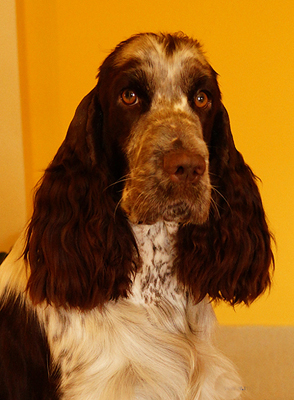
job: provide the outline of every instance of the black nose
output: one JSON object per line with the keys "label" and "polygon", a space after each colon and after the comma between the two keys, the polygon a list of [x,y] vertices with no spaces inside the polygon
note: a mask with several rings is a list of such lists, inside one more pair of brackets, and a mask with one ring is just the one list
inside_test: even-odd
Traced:
{"label": "black nose", "polygon": [[204,158],[200,155],[196,153],[182,150],[172,151],[168,153],[164,156],[163,165],[164,171],[168,173],[172,181],[176,183],[188,183],[193,184],[197,183],[199,179],[204,173],[206,168],[206,164]]}

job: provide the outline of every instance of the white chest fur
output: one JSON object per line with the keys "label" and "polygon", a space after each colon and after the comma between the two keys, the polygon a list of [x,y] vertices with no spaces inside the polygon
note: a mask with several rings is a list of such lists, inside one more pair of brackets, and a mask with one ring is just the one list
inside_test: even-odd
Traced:
{"label": "white chest fur", "polygon": [[[232,386],[233,373],[227,361],[220,357],[210,342],[210,330],[214,321],[214,315],[210,305],[206,300],[196,306],[191,303],[183,289],[179,287],[172,271],[176,228],[174,224],[158,223],[152,226],[133,226],[142,261],[142,268],[135,278],[133,286],[133,295],[128,299],[108,303],[103,311],[96,309],[86,312],[57,310],[49,306],[44,309],[39,308],[39,315],[45,326],[54,362],[60,366],[62,376],[61,391],[62,400],[194,400],[233,399],[232,391],[224,388]],[[225,378],[218,383],[221,374]]]}
{"label": "white chest fur", "polygon": [[132,227],[134,232],[142,261],[142,267],[135,279],[132,290],[133,294],[133,301],[136,303],[155,304],[159,306],[163,302],[167,301],[179,305],[183,299],[183,289],[178,284],[173,272],[173,262],[175,255],[174,245],[178,226],[174,223],[169,223],[159,222],[154,225],[137,225]]}

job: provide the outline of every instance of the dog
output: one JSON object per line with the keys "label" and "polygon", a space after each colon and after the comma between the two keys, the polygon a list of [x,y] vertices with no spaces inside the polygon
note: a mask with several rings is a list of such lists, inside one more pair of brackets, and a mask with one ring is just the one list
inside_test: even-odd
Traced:
{"label": "dog", "polygon": [[100,66],[97,86],[80,102],[65,139],[36,189],[33,214],[28,226],[0,268],[0,399],[5,400],[87,400],[226,400],[240,398],[242,385],[232,364],[215,347],[212,339],[215,317],[210,302],[222,300],[232,305],[243,303],[248,305],[263,293],[270,285],[274,262],[269,231],[255,176],[235,147],[226,110],[222,102],[216,73],[207,61],[199,43],[181,33],[171,34],[144,33],[136,35],[119,44]]}

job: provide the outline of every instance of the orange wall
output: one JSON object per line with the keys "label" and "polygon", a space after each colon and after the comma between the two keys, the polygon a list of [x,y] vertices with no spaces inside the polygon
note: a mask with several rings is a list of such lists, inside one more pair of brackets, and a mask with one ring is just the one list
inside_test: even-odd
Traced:
{"label": "orange wall", "polygon": [[216,0],[205,1],[151,0],[144,2],[119,1],[75,0],[27,1],[16,0],[17,9],[22,108],[25,150],[25,166],[27,197],[31,205],[31,190],[62,141],[75,109],[81,99],[95,84],[95,76],[99,65],[111,49],[120,41],[135,33],[143,31],[183,31],[201,41],[213,66],[220,75],[220,81],[224,102],[229,112],[237,146],[253,169],[262,179],[261,190],[271,227],[276,237],[278,247],[275,280],[270,296],[265,296],[249,308],[237,307],[235,311],[224,305],[217,306],[216,311],[220,322],[228,324],[253,324],[294,325],[294,296],[292,286],[294,279],[294,236],[292,199],[294,195],[293,169],[294,165],[293,149],[294,105],[293,101],[294,41],[294,4],[292,0],[277,1],[271,0],[222,1]]}
{"label": "orange wall", "polygon": [[7,0],[0,5],[0,67],[1,80],[0,89],[0,251],[8,252],[20,233],[23,229],[26,223],[26,207],[23,150],[21,120],[21,113],[18,66],[18,57],[17,34],[15,12],[15,4],[14,0]]}

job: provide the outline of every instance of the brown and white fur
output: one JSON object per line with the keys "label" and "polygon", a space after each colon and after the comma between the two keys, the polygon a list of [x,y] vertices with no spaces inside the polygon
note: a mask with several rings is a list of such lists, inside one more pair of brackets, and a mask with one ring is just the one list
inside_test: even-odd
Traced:
{"label": "brown and white fur", "polygon": [[254,175],[234,146],[227,113],[222,103],[216,74],[204,57],[198,42],[180,34],[169,35],[148,33],[134,36],[118,45],[100,67],[98,84],[82,101],[69,128],[67,136],[45,173],[36,192],[33,216],[27,230],[0,268],[0,399],[5,400],[47,399],[78,400],[222,400],[237,399],[241,394],[241,384],[233,366],[213,345],[212,335],[215,318],[210,301],[220,299],[233,304],[253,302],[270,284],[270,268],[273,258],[270,246],[271,239]]}

